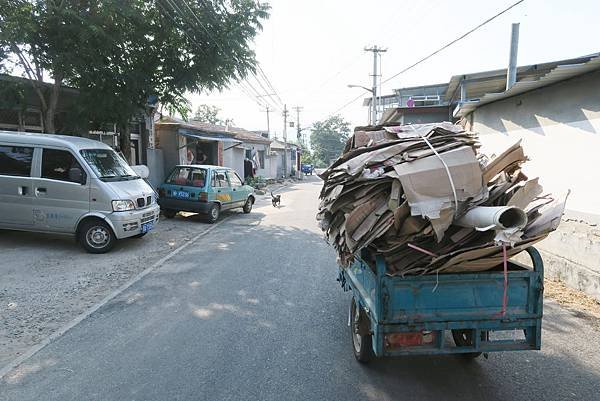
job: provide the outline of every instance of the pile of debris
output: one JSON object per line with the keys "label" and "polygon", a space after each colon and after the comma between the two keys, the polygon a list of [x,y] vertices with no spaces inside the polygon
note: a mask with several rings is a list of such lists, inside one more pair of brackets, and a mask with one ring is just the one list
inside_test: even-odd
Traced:
{"label": "pile of debris", "polygon": [[346,267],[361,249],[370,249],[365,255],[380,255],[384,257],[389,274],[430,274],[442,272],[483,271],[502,264],[505,249],[509,258],[545,237],[558,226],[565,206],[566,196],[560,199],[544,194],[537,178],[529,180],[520,169],[527,159],[519,142],[491,160],[480,153],[477,135],[451,123],[445,122],[434,124],[357,128],[347,143],[342,156],[319,176],[325,181],[320,196],[321,202],[317,218],[328,242],[337,250],[340,264]]}

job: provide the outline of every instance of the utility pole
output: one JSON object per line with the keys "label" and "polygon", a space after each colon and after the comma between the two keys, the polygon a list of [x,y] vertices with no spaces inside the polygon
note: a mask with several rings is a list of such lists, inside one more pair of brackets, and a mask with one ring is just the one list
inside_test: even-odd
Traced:
{"label": "utility pole", "polygon": [[267,119],[267,129],[269,137],[270,139],[270,123],[269,114],[272,109],[267,105],[265,110]]}
{"label": "utility pole", "polygon": [[[302,136],[300,124],[300,113],[304,107],[300,106],[293,107],[293,108],[296,112],[296,117],[297,139],[298,143],[301,147],[302,149],[303,145]],[[296,172],[297,178],[302,179],[301,165],[300,160],[300,156],[297,152],[296,165]]]}
{"label": "utility pole", "polygon": [[300,113],[303,109],[303,107],[301,106],[297,106],[292,108],[296,111],[296,117],[297,117],[296,121],[297,129],[297,139],[300,144],[303,144],[300,124]]}
{"label": "utility pole", "polygon": [[287,106],[284,104],[283,116],[284,118],[283,132],[284,146],[284,156],[283,161],[284,177],[287,177],[287,153],[288,149],[287,140],[287,121],[288,113]]}
{"label": "utility pole", "polygon": [[377,72],[377,58],[379,53],[383,53],[387,51],[387,49],[380,48],[376,45],[369,48],[365,47],[364,50],[368,51],[373,53],[373,71],[372,78],[373,76],[372,96],[372,104],[371,121],[371,125],[376,125],[377,121],[377,77],[379,76]]}

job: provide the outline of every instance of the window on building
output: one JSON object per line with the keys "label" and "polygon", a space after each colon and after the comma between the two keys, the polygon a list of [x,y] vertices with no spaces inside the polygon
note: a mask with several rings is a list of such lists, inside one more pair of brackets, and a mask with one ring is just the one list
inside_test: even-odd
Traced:
{"label": "window on building", "polygon": [[31,147],[0,146],[0,175],[17,176],[22,176],[26,177],[30,176],[33,154],[34,149]]}
{"label": "window on building", "polygon": [[0,127],[3,129],[18,129],[20,123],[19,112],[18,110],[14,110],[0,109]]}
{"label": "window on building", "polygon": [[41,177],[44,178],[70,182],[74,182],[69,177],[69,170],[73,168],[78,168],[83,172],[84,171],[73,155],[68,151],[52,149],[43,149],[42,160]]}
{"label": "window on building", "polygon": [[23,113],[23,124],[27,127],[32,127],[41,128],[42,126],[41,114],[40,112],[32,111],[27,111]]}

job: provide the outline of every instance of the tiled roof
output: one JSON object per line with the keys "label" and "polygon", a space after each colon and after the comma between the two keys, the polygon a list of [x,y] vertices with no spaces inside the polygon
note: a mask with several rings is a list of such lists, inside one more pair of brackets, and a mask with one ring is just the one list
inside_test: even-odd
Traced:
{"label": "tiled roof", "polygon": [[228,134],[239,140],[246,142],[251,142],[268,144],[272,141],[260,135],[239,127],[226,126],[213,124],[191,120],[187,121],[172,117],[164,117],[156,123],[159,124],[176,124],[189,129],[196,130],[208,133],[223,134]]}

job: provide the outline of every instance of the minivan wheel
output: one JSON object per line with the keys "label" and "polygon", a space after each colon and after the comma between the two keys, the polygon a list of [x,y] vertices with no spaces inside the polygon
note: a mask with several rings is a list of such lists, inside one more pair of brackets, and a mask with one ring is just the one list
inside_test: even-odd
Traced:
{"label": "minivan wheel", "polygon": [[100,220],[90,220],[83,222],[78,232],[78,239],[80,243],[87,252],[97,254],[105,253],[109,251],[114,247],[116,240],[114,233],[108,224]]}
{"label": "minivan wheel", "polygon": [[220,206],[217,204],[213,204],[209,210],[207,216],[207,222],[211,224],[215,223],[218,219],[220,214]]}

